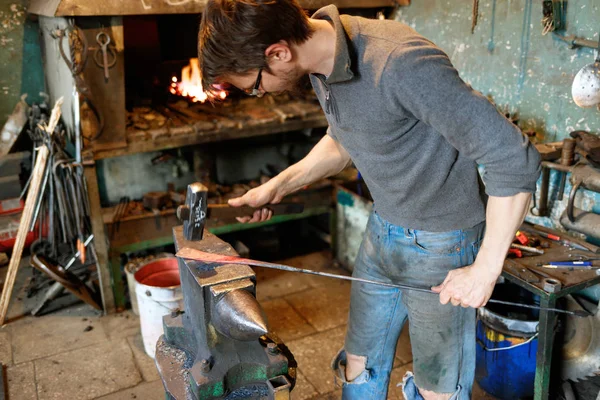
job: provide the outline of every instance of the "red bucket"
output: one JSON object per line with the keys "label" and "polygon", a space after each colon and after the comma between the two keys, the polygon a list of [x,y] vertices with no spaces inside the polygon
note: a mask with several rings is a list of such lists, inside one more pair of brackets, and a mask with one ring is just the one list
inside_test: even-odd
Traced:
{"label": "red bucket", "polygon": [[160,287],[174,287],[180,285],[180,278],[177,259],[176,257],[168,257],[150,261],[149,263],[141,267],[134,275],[134,277],[137,282],[147,286]]}

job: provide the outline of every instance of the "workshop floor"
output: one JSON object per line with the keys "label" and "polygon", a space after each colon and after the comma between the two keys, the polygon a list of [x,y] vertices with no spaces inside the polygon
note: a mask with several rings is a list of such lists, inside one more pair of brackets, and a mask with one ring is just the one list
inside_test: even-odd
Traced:
{"label": "workshop floor", "polygon": [[[114,400],[129,399],[164,400],[162,385],[152,359],[145,355],[139,328],[139,320],[131,311],[103,317],[86,305],[78,304],[42,317],[24,316],[33,303],[21,290],[28,277],[29,268],[24,260],[18,279],[9,314],[10,323],[0,330],[0,361],[5,366],[9,400],[91,399]],[[350,283],[306,275],[289,274],[274,270],[258,270],[258,298],[267,313],[271,328],[283,339],[294,355],[299,364],[297,385],[291,395],[294,400],[317,399],[340,399],[341,390],[335,387],[329,367],[331,359],[343,343],[348,311]],[[390,383],[390,399],[402,399],[400,384],[403,374],[413,366],[408,333],[405,328],[398,345],[395,364]],[[283,261],[293,266],[335,273],[345,273],[341,269],[333,267],[330,252],[323,251]],[[473,396],[475,400],[494,399],[476,387]]]}

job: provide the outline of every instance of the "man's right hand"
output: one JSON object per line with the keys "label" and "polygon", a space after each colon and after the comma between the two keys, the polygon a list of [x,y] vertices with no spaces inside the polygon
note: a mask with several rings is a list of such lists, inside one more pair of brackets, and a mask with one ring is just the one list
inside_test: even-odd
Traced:
{"label": "man's right hand", "polygon": [[268,220],[272,217],[273,212],[267,208],[259,208],[262,206],[269,204],[275,204],[281,202],[281,197],[278,193],[277,187],[272,179],[271,181],[250,190],[241,197],[231,199],[227,202],[230,206],[237,207],[245,205],[256,208],[258,208],[252,216],[236,217],[237,220],[242,223],[249,223],[260,222]]}

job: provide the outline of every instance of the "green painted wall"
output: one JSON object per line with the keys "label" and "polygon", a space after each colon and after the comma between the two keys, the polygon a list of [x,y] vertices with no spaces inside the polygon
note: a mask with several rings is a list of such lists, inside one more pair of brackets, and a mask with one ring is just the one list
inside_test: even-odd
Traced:
{"label": "green painted wall", "polygon": [[[553,38],[552,34],[542,35],[542,2],[537,0],[480,0],[479,19],[475,32],[471,35],[471,20],[473,0],[413,0],[412,4],[399,10],[396,19],[406,23],[434,42],[447,53],[465,81],[484,94],[490,96],[501,109],[519,113],[521,128],[536,131],[545,142],[560,140],[576,129],[600,132],[600,112],[595,109],[579,109],[571,99],[571,83],[579,69],[593,61],[595,53],[592,49],[569,50],[568,45]],[[572,0],[568,2],[566,18],[568,33],[588,39],[597,41],[600,28],[600,0]]]}
{"label": "green painted wall", "polygon": [[[571,84],[576,73],[584,66],[593,62],[596,52],[590,48],[570,49],[568,45],[549,34],[542,35],[542,2],[531,0],[480,0],[478,24],[471,35],[471,21],[473,0],[413,0],[411,6],[400,8],[395,18],[409,25],[434,42],[448,54],[463,79],[476,89],[492,99],[502,111],[518,113],[521,129],[536,131],[537,141],[548,142],[559,141],[568,136],[571,131],[580,129],[598,133],[600,129],[600,111],[596,109],[581,109],[574,104],[571,97]],[[566,13],[566,33],[597,42],[600,28],[600,0],[569,0]],[[560,173],[552,173],[549,194],[550,218],[537,217],[531,214],[527,217],[527,221],[563,229],[559,220],[567,204],[567,196],[561,201],[557,200]],[[582,190],[576,197],[575,205],[582,209],[600,213],[600,194]],[[571,187],[568,183],[564,193],[569,193]]]}
{"label": "green painted wall", "polygon": [[3,124],[7,117],[11,113],[21,94],[22,63],[23,51],[24,24],[26,17],[26,13],[24,7],[20,2],[0,0],[0,123]]}
{"label": "green painted wall", "polygon": [[41,100],[38,93],[44,89],[44,84],[42,62],[39,43],[39,30],[37,22],[28,15],[25,8],[26,0],[0,0],[0,127],[4,124],[7,118],[12,112],[22,93],[28,93],[27,103]]}

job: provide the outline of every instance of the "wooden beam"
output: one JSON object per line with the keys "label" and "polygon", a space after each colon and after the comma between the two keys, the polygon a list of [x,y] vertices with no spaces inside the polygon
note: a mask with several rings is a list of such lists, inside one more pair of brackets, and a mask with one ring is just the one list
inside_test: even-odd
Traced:
{"label": "wooden beam", "polygon": [[[100,16],[170,14],[197,14],[203,12],[206,4],[206,0],[106,0],[99,2],[75,0],[31,0],[28,12],[35,14],[49,16]],[[339,8],[362,8],[393,7],[394,0],[298,0],[303,8],[310,10],[315,10],[332,3]],[[398,0],[402,6],[410,0]]]}
{"label": "wooden beam", "polygon": [[[80,24],[88,44],[87,65],[83,72],[83,76],[91,92],[92,101],[103,116],[104,122],[104,128],[102,133],[93,143],[93,149],[107,150],[126,147],[125,83],[124,77],[125,73],[124,59],[123,28],[122,16],[106,19],[97,19]],[[88,137],[96,134],[97,130],[95,118],[90,110],[82,107],[81,115],[83,135]],[[101,47],[98,42],[98,35],[101,35],[99,39],[110,40],[108,48],[107,63],[112,66],[107,70],[109,78],[105,80]]]}
{"label": "wooden beam", "polygon": [[101,209],[99,190],[97,180],[97,174],[95,164],[90,166],[86,165],[84,169],[84,173],[88,190],[88,194],[90,207],[90,216],[92,228],[92,232],[94,235],[94,243],[96,252],[98,276],[99,276],[102,302],[105,313],[110,314],[116,312],[114,295],[111,283],[111,278],[109,262],[107,238],[105,232],[105,226],[102,219],[102,207]]}
{"label": "wooden beam", "polygon": [[[46,168],[50,168],[47,164],[49,149],[45,145],[41,145],[38,151],[23,211],[21,217],[15,243],[11,257],[6,278],[0,300],[0,325],[4,325],[14,285],[26,239],[32,220],[41,186],[42,180],[45,174]],[[63,98],[61,97],[56,103],[54,107],[48,124],[43,126],[47,135],[51,136],[59,120]]]}
{"label": "wooden beam", "polygon": [[156,151],[227,140],[266,135],[272,134],[276,132],[281,133],[310,128],[323,127],[327,127],[327,121],[323,113],[300,120],[291,120],[283,123],[278,122],[248,127],[242,129],[234,128],[209,131],[198,131],[192,126],[180,127],[177,135],[169,135],[166,127],[164,130],[164,135],[156,135],[152,132],[148,132],[148,138],[132,141],[124,148],[108,150],[94,150],[94,158],[96,160],[144,152]]}

